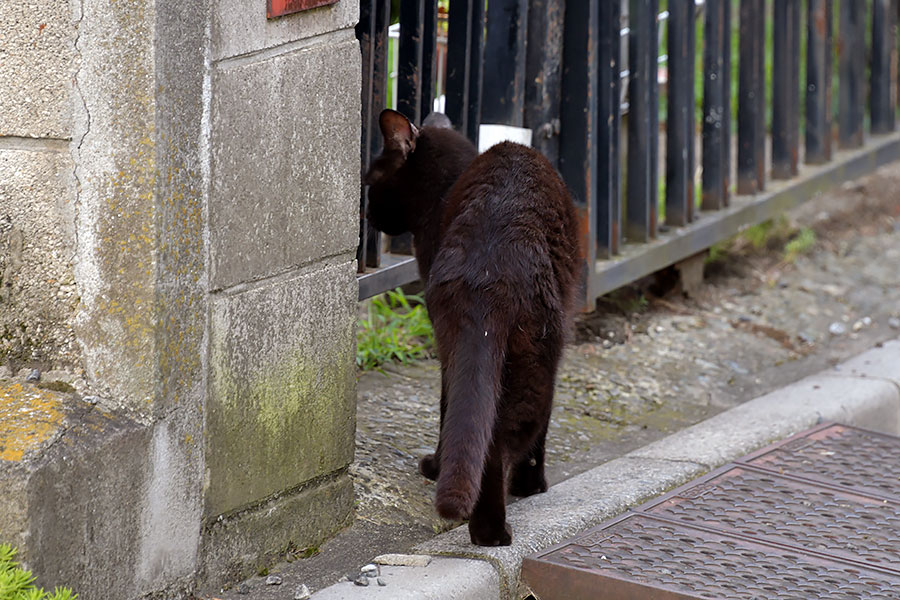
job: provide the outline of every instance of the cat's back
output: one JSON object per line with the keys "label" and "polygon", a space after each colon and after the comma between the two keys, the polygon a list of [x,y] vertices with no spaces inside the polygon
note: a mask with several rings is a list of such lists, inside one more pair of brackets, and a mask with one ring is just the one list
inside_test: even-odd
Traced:
{"label": "cat's back", "polygon": [[547,283],[568,287],[572,284],[579,261],[577,214],[567,189],[555,169],[541,153],[529,147],[510,142],[504,142],[494,146],[476,158],[449,191],[442,217],[445,250],[443,259],[457,268],[475,273],[487,273],[486,277],[517,283],[551,279]]}

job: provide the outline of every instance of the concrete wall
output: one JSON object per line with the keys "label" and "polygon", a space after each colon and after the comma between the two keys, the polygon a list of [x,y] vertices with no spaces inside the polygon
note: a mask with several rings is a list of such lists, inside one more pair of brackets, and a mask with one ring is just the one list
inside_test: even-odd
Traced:
{"label": "concrete wall", "polygon": [[[74,584],[83,597],[118,599],[190,589],[199,581],[212,585],[247,574],[291,545],[317,545],[348,521],[354,499],[346,470],[352,458],[355,411],[354,325],[356,310],[355,250],[358,224],[360,84],[359,48],[352,31],[360,9],[354,0],[270,21],[265,18],[265,1],[209,0],[187,3],[146,0],[77,0],[0,7],[0,35],[13,31],[14,78],[0,67],[0,225],[0,364],[41,358],[85,377],[76,387],[99,397],[97,408],[82,410],[79,397],[59,400],[68,407],[57,435],[79,443],[48,443],[13,465],[0,464],[0,501],[17,502],[29,521],[27,534],[0,518],[0,531],[29,541],[22,554],[45,585]],[[18,338],[7,333],[30,314],[44,326],[23,326]],[[85,425],[95,413],[114,425]],[[73,568],[72,554],[94,558]],[[38,329],[44,337],[20,341]]]}
{"label": "concrete wall", "polygon": [[0,177],[0,365],[9,365],[15,370],[27,366],[79,368],[80,350],[72,330],[78,298],[72,267],[75,242],[72,164],[68,151],[72,130],[71,78],[77,63],[74,50],[75,28],[69,14],[69,0],[52,0],[40,3],[0,2]]}

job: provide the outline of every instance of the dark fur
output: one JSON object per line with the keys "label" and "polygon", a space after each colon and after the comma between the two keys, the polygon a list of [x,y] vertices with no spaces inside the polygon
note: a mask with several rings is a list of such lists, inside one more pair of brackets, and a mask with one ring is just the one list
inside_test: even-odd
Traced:
{"label": "dark fur", "polygon": [[523,496],[545,491],[544,440],[550,415],[555,376],[567,330],[580,270],[576,213],[567,190],[552,166],[540,153],[521,145],[503,142],[479,156],[468,140],[450,128],[425,126],[418,132],[401,114],[386,110],[380,118],[386,149],[374,162],[365,181],[369,184],[369,217],[376,228],[393,235],[411,230],[442,366],[441,431],[437,452],[422,459],[419,470],[437,482],[435,505],[441,517],[468,520],[472,542],[481,545],[508,545],[512,534],[505,520],[505,492]]}

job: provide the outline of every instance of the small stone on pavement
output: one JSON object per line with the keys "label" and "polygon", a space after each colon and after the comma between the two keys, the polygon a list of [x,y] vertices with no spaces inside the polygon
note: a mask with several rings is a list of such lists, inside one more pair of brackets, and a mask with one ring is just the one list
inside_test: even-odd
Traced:
{"label": "small stone on pavement", "polygon": [[383,578],[379,577],[378,577],[376,581],[379,586],[386,586],[387,584]]}
{"label": "small stone on pavement", "polygon": [[266,580],[266,585],[281,585],[283,581],[282,577],[277,575],[269,575]]}
{"label": "small stone on pavement", "polygon": [[358,586],[368,586],[369,584],[369,578],[364,574],[359,574],[361,575],[354,580],[354,584]]}
{"label": "small stone on pavement", "polygon": [[891,328],[896,329],[900,329],[900,318],[892,317],[888,319],[888,323]]}
{"label": "small stone on pavement", "polygon": [[243,583],[239,586],[238,590],[238,594],[242,595],[246,595],[249,594],[249,587],[247,584]]}
{"label": "small stone on pavement", "polygon": [[32,369],[26,378],[26,382],[38,382],[41,378],[41,374],[40,370],[36,369]]}
{"label": "small stone on pavement", "polygon": [[427,555],[399,554],[384,554],[376,557],[373,562],[381,565],[394,566],[425,567],[431,562],[431,556]]}
{"label": "small stone on pavement", "polygon": [[302,585],[298,587],[293,597],[293,600],[307,600],[312,596],[306,584],[302,584]]}
{"label": "small stone on pavement", "polygon": [[833,322],[829,327],[829,331],[833,336],[838,336],[842,335],[846,333],[846,326],[839,322]]}

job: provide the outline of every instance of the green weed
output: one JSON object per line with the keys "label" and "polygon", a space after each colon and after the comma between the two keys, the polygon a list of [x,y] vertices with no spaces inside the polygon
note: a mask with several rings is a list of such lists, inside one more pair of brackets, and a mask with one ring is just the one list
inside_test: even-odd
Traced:
{"label": "green weed", "polygon": [[34,578],[31,573],[20,568],[14,560],[17,551],[8,544],[0,544],[0,600],[74,600],[78,597],[68,588],[56,588],[52,594],[34,586]]}
{"label": "green weed", "polygon": [[376,369],[388,362],[399,362],[404,364],[430,356],[433,346],[433,330],[421,296],[417,295],[406,296],[399,288],[383,295],[373,298],[369,305],[367,319],[360,319],[357,334],[357,366],[363,370]]}
{"label": "green weed", "polygon": [[784,260],[788,262],[793,262],[798,256],[807,252],[813,247],[816,241],[816,235],[814,231],[808,227],[804,227],[798,231],[796,235],[785,245],[784,252]]}

